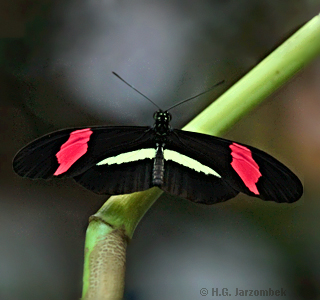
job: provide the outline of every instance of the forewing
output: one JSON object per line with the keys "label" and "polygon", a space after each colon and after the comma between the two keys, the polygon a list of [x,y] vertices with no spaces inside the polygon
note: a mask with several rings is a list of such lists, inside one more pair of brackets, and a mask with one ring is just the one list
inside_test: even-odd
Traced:
{"label": "forewing", "polygon": [[302,185],[298,177],[294,174],[285,166],[273,157],[262,151],[253,147],[216,137],[197,133],[179,130],[173,130],[168,140],[167,149],[171,148],[178,152],[188,156],[213,169],[221,176],[221,180],[235,190],[249,195],[258,197],[264,200],[270,200],[278,202],[292,202],[296,201],[301,197],[303,190]]}
{"label": "forewing", "polygon": [[154,147],[152,140],[153,135],[149,127],[124,127],[103,126],[99,127],[93,127],[66,129],[48,134],[32,142],[18,152],[13,161],[13,167],[15,172],[21,176],[32,178],[42,178],[46,179],[58,176],[73,177],[83,173],[95,165],[101,160],[110,156],[117,155],[124,151],[130,151],[145,147]]}

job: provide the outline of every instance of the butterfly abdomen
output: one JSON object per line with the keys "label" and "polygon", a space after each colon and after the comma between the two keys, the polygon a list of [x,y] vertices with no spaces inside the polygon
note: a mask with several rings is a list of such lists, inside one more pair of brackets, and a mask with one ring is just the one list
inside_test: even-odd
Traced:
{"label": "butterfly abdomen", "polygon": [[164,174],[164,161],[163,148],[163,144],[159,145],[160,144],[157,144],[156,155],[154,159],[153,169],[152,176],[152,182],[154,186],[159,186],[159,187],[163,184]]}

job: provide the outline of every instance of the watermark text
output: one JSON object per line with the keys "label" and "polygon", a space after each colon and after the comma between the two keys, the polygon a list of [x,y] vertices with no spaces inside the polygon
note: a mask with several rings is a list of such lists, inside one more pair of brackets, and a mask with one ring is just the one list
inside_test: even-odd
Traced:
{"label": "watermark text", "polygon": [[212,287],[214,288],[201,288],[200,291],[200,295],[203,296],[219,297],[224,296],[228,297],[233,296],[253,297],[264,296],[276,296],[280,297],[287,296],[286,291],[286,290],[282,288],[278,289],[267,288],[265,289],[245,289],[237,288],[233,289],[225,288],[218,288]]}

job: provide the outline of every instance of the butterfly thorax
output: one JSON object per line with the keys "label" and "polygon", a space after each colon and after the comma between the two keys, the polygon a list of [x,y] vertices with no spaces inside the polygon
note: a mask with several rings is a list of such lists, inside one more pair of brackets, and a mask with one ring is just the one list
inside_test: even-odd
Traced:
{"label": "butterfly thorax", "polygon": [[164,111],[158,110],[160,111],[155,112],[153,117],[155,121],[153,128],[155,132],[156,135],[159,136],[165,137],[171,130],[171,128],[169,124],[172,118],[171,114],[165,111]]}

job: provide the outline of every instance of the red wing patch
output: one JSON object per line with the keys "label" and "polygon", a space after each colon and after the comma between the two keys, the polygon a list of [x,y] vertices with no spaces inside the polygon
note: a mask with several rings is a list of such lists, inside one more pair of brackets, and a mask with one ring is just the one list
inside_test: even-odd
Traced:
{"label": "red wing patch", "polygon": [[85,129],[78,130],[71,132],[68,140],[62,145],[59,151],[56,155],[59,165],[58,169],[54,173],[55,176],[59,175],[65,172],[81,157],[86,153],[88,148],[88,144],[87,144],[90,139],[92,132],[89,127]]}
{"label": "red wing patch", "polygon": [[252,157],[252,154],[250,150],[244,146],[240,145],[236,143],[233,143],[229,146],[232,151],[231,154],[233,158],[231,165],[251,192],[259,196],[259,192],[256,186],[257,181],[262,175],[259,170],[259,166]]}

